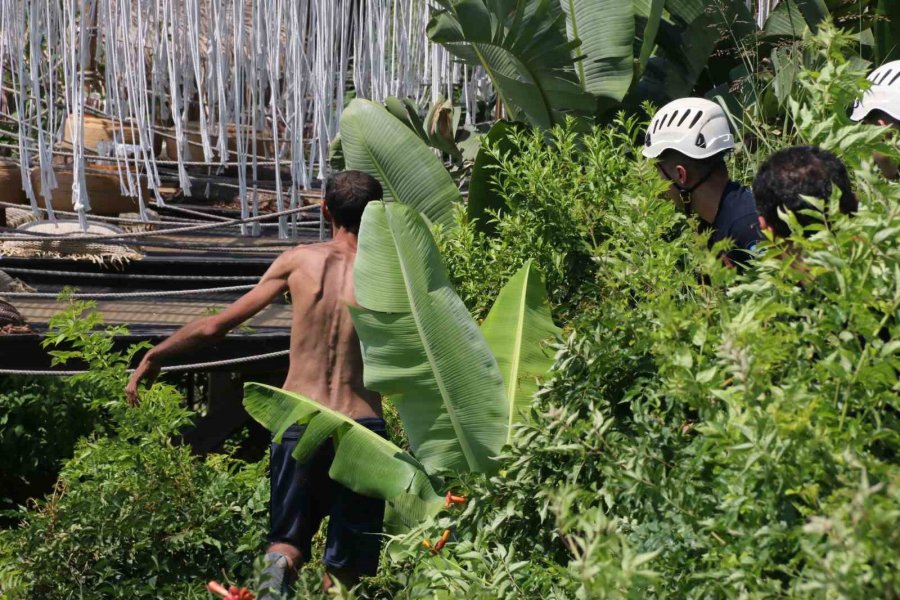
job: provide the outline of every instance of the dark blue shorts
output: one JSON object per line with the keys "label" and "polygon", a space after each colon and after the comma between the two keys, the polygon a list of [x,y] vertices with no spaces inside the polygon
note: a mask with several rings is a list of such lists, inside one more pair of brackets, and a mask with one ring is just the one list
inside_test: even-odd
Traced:
{"label": "dark blue shorts", "polygon": [[[328,472],[334,458],[334,447],[331,439],[327,440],[304,465],[298,465],[291,455],[305,428],[295,425],[286,431],[280,444],[272,442],[270,472],[271,482],[269,543],[288,543],[299,549],[305,562],[311,558],[311,538],[318,532],[323,517],[330,516],[327,532],[327,540],[323,563],[333,569],[349,570],[361,575],[372,576],[376,574],[381,547],[384,510],[384,501],[358,494],[330,479]],[[385,422],[378,418],[363,418],[356,422],[386,438]]]}

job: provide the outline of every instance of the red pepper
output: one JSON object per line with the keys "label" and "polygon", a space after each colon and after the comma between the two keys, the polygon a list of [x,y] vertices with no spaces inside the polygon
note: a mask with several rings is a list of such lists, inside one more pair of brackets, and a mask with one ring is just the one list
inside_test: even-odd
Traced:
{"label": "red pepper", "polygon": [[210,581],[207,585],[207,589],[211,592],[220,595],[225,600],[255,600],[255,595],[246,588],[237,588],[236,586],[232,586],[228,590],[222,585],[215,581]]}
{"label": "red pepper", "polygon": [[449,508],[454,505],[459,504],[463,504],[466,502],[466,498],[463,496],[456,496],[451,493],[453,492],[448,492],[445,497],[445,508]]}

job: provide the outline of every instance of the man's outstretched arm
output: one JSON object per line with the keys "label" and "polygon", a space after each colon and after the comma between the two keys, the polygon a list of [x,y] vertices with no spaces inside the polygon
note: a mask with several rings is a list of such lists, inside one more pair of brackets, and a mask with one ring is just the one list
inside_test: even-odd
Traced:
{"label": "man's outstretched arm", "polygon": [[219,314],[198,319],[184,326],[158,345],[148,351],[130,379],[125,389],[126,396],[131,404],[135,405],[139,402],[138,387],[143,380],[150,386],[158,375],[163,365],[175,357],[212,344],[220,340],[230,331],[269,305],[276,297],[287,289],[287,278],[290,273],[285,252],[276,260],[253,289],[237,300]]}

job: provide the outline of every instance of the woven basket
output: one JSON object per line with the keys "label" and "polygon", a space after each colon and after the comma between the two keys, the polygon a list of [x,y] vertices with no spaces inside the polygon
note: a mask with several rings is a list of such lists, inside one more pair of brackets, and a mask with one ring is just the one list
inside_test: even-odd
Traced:
{"label": "woven basket", "polygon": [[[19,241],[8,241],[0,243],[0,256],[64,258],[74,260],[83,260],[101,264],[111,264],[118,265],[142,258],[142,254],[137,250],[122,244],[75,240],[58,239],[38,240],[30,239]],[[35,233],[84,235],[84,233],[95,234],[116,234],[122,232],[118,228],[105,224],[91,223],[87,232],[83,232],[77,221],[60,221],[55,224],[46,221],[34,222],[19,228],[25,231]]]}

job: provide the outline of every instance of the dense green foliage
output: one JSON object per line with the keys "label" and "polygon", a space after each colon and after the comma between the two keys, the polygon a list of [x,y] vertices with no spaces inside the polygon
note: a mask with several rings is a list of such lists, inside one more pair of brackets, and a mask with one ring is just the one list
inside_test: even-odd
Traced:
{"label": "dense green foliage", "polygon": [[827,31],[814,40],[812,49],[829,57],[829,66],[800,74],[805,96],[792,110],[789,139],[814,141],[839,150],[852,170],[863,209],[855,218],[837,217],[789,240],[767,244],[765,256],[743,275],[725,268],[668,202],[660,201],[651,165],[634,160],[634,126],[622,121],[583,140],[584,151],[576,152],[569,133],[558,129],[549,147],[541,137],[521,137],[498,171],[510,210],[499,217],[494,238],[481,236],[465,225],[444,237],[447,258],[471,307],[478,312],[488,296],[492,274],[534,255],[548,272],[557,313],[566,317],[570,334],[559,349],[556,366],[533,408],[533,423],[521,427],[503,457],[500,476],[467,479],[472,501],[464,514],[444,520],[418,535],[433,536],[445,526],[454,526],[454,541],[437,558],[412,550],[397,568],[408,596],[534,597],[809,597],[895,598],[900,587],[900,537],[892,524],[900,515],[900,356],[900,190],[872,170],[871,152],[884,149],[881,131],[849,125],[841,92],[857,87],[863,73],[840,57],[845,39]]}
{"label": "dense green foliage", "polygon": [[202,584],[211,577],[245,577],[251,573],[252,559],[261,546],[267,518],[268,490],[265,461],[249,466],[223,455],[202,460],[192,456],[188,448],[173,445],[172,438],[192,419],[174,388],[157,384],[137,409],[127,407],[123,394],[128,356],[112,352],[111,331],[93,331],[100,319],[85,303],[77,303],[52,321],[50,342],[66,342],[91,365],[91,372],[72,381],[71,390],[87,386],[93,395],[92,405],[101,406],[108,419],[109,435],[89,436],[78,443],[72,458],[65,463],[53,493],[17,515],[22,522],[15,528],[0,532],[0,598],[170,598],[201,597]]}
{"label": "dense green foliage", "polygon": [[92,395],[90,387],[52,379],[37,379],[22,377],[5,377],[0,380],[0,508],[9,508],[31,496],[42,494],[55,480],[63,460],[71,457],[76,441],[94,430],[98,413],[92,408]]}

